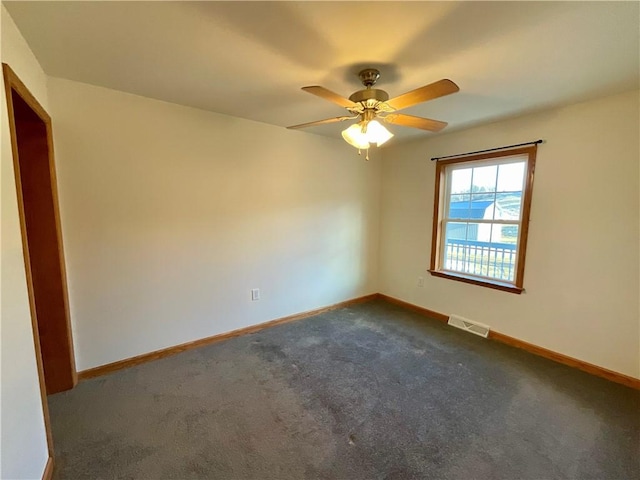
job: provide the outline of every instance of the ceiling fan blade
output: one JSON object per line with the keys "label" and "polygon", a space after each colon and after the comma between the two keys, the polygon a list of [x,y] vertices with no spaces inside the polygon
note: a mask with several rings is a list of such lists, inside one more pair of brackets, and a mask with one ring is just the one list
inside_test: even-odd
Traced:
{"label": "ceiling fan blade", "polygon": [[384,121],[392,124],[416,128],[434,132],[438,132],[447,126],[447,122],[444,122],[425,118],[402,114],[390,114],[384,117]]}
{"label": "ceiling fan blade", "polygon": [[419,88],[393,98],[385,102],[389,106],[395,110],[400,110],[414,105],[423,102],[434,99],[460,91],[459,88],[453,81],[446,79],[444,79]]}
{"label": "ceiling fan blade", "polygon": [[318,125],[334,123],[357,118],[357,116],[343,116],[321,120],[287,127],[285,128],[292,129],[297,129],[309,127]]}
{"label": "ceiling fan blade", "polygon": [[356,106],[356,104],[350,100],[338,94],[323,87],[319,86],[308,86],[306,87],[302,87],[302,90],[332,102],[338,105],[346,108],[350,108]]}

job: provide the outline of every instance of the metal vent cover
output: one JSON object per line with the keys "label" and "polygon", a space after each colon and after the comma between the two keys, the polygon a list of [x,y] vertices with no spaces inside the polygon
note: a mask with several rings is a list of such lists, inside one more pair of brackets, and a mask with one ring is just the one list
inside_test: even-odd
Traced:
{"label": "metal vent cover", "polygon": [[471,320],[462,317],[454,314],[449,316],[448,324],[452,326],[485,338],[487,338],[490,331],[490,327],[484,324]]}

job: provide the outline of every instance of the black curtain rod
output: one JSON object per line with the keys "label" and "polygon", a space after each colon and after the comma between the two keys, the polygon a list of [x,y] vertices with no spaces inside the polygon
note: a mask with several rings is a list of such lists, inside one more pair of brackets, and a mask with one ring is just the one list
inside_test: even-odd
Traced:
{"label": "black curtain rod", "polygon": [[439,157],[435,157],[431,158],[432,161],[436,161],[438,160],[451,158],[458,157],[475,154],[501,150],[509,148],[517,147],[521,146],[539,144],[543,143],[543,139],[539,139],[539,140],[517,144],[494,148],[464,153],[453,155]]}

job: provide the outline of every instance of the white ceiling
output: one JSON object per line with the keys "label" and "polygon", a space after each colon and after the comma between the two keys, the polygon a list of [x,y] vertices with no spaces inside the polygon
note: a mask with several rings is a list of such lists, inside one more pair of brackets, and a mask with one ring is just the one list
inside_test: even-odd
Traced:
{"label": "white ceiling", "polygon": [[[9,2],[4,3],[47,74],[280,126],[286,126],[345,114],[344,109],[299,90],[304,85],[321,85],[347,97],[361,86],[356,74],[361,67],[378,67],[382,74],[377,86],[394,96],[445,77],[459,84],[460,92],[402,111],[406,113],[450,122],[445,131],[637,88],[640,82],[640,3],[636,2],[188,2]],[[396,139],[434,134],[392,125]],[[310,133],[337,136],[344,123],[306,129]]]}

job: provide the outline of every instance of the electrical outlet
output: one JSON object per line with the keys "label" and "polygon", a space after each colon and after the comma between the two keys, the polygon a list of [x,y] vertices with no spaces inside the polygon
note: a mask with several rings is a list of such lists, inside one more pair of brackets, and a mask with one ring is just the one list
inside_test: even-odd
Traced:
{"label": "electrical outlet", "polygon": [[418,287],[424,287],[424,278],[422,277],[418,277],[418,281],[417,283]]}
{"label": "electrical outlet", "polygon": [[251,300],[254,301],[260,300],[260,290],[257,288],[253,289],[251,289]]}

